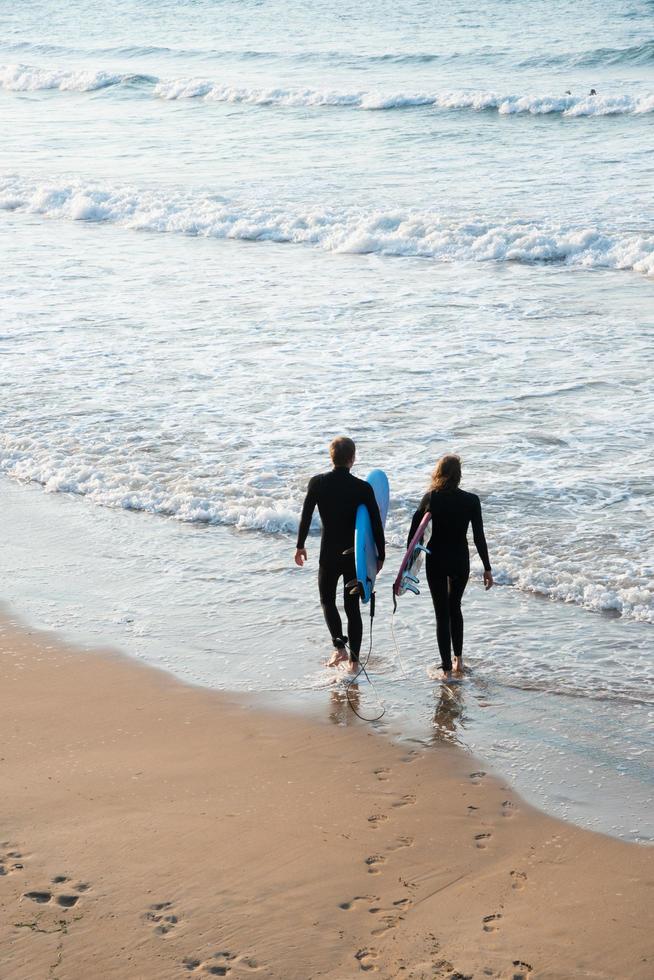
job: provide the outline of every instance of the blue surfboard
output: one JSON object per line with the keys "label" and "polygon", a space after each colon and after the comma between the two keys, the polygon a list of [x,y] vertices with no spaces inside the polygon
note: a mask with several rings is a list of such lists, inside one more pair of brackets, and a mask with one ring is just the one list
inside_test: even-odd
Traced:
{"label": "blue surfboard", "polygon": [[[377,571],[377,552],[374,540],[369,513],[366,505],[360,505],[357,510],[355,522],[355,542],[354,546],[356,575],[362,601],[368,603],[374,590]],[[378,468],[368,473],[367,482],[371,484],[378,504],[383,526],[385,524],[389,503],[390,492],[388,479],[385,473]]]}

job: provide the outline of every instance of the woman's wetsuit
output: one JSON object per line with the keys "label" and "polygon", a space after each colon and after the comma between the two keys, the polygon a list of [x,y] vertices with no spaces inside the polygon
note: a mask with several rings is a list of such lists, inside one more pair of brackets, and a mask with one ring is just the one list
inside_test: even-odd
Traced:
{"label": "woman's wetsuit", "polygon": [[322,610],[335,648],[342,649],[349,641],[350,652],[354,659],[358,658],[362,636],[362,624],[358,595],[351,595],[348,589],[344,587],[344,606],[348,624],[348,636],[343,635],[342,622],[336,604],[336,592],[339,578],[343,577],[344,586],[357,577],[353,551],[356,513],[359,505],[364,504],[368,508],[379,561],[385,559],[385,543],[383,526],[372,485],[353,476],[347,467],[335,467],[332,471],[315,476],[310,480],[302,511],[297,542],[297,549],[304,548],[314,509],[318,507],[322,523],[322,530],[318,582]]}
{"label": "woman's wetsuit", "polygon": [[470,569],[467,536],[468,525],[472,523],[474,543],[486,571],[491,569],[484,531],[479,497],[458,488],[452,490],[430,491],[423,498],[412,520],[408,541],[413,537],[425,513],[429,511],[432,515],[431,538],[427,546],[430,553],[426,559],[426,572],[436,617],[438,645],[443,669],[449,672],[452,668],[451,654],[461,657],[463,642],[463,619],[461,609],[461,600],[467,584]]}

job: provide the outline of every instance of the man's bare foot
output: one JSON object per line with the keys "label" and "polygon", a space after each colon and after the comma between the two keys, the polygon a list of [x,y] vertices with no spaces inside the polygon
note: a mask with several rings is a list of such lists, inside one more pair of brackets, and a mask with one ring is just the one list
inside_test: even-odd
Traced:
{"label": "man's bare foot", "polygon": [[336,648],[332,656],[328,662],[328,666],[332,667],[337,666],[348,659],[348,654],[344,648]]}
{"label": "man's bare foot", "polygon": [[463,674],[464,670],[463,665],[463,661],[462,657],[456,656],[453,659],[453,672],[458,675]]}
{"label": "man's bare foot", "polygon": [[360,662],[358,658],[354,659],[350,656],[348,659],[348,670],[353,673],[359,670]]}
{"label": "man's bare foot", "polygon": [[435,680],[451,680],[452,676],[452,670],[445,671],[441,666],[437,667],[433,667],[429,668],[427,672],[430,679]]}

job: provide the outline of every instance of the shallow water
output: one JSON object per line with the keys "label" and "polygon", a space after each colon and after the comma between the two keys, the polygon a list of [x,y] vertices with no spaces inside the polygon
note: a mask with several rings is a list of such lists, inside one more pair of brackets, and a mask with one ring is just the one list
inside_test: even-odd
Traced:
{"label": "shallow water", "polygon": [[[257,695],[279,707],[327,716],[335,723],[368,727],[348,707],[346,677],[323,666],[329,651],[317,612],[316,568],[296,569],[290,562],[292,542],[248,531],[156,520],[137,514],[89,509],[69,495],[44,496],[37,488],[22,488],[3,480],[0,484],[0,500],[7,527],[0,588],[11,612],[38,626],[53,628],[77,643],[113,645],[190,683]],[[437,655],[429,596],[402,598],[391,632],[390,574],[381,573],[368,674],[348,693],[361,717],[372,720],[385,711],[375,730],[428,747],[446,741],[467,747],[533,803],[558,816],[629,840],[653,840],[652,795],[654,701],[650,674],[626,678],[616,669],[616,692],[591,687],[614,662],[616,649],[637,659],[651,627],[523,595],[509,588],[486,594],[478,582],[470,585],[465,602],[469,677],[447,688],[426,676]],[[400,549],[391,548],[388,564],[399,563]]]}
{"label": "shallow water", "polygon": [[[6,124],[0,162],[0,412],[0,474],[18,526],[0,576],[15,611],[82,636],[100,636],[200,683],[265,692],[313,707],[333,686],[319,663],[324,641],[312,576],[289,567],[290,553],[306,480],[323,466],[330,437],[348,431],[359,444],[359,475],[380,464],[390,475],[392,500],[388,524],[392,565],[436,456],[453,449],[463,455],[465,487],[481,495],[498,590],[481,595],[478,563],[469,591],[467,629],[472,679],[439,709],[423,671],[435,655],[427,602],[404,601],[397,634],[417,670],[405,678],[395,658],[384,603],[378,618],[373,674],[383,686],[391,725],[425,740],[444,728],[516,780],[523,793],[560,813],[629,836],[650,836],[643,764],[653,685],[654,553],[652,430],[652,135],[654,123],[652,5],[642,0],[465,5],[282,2],[56,4],[42,0],[0,8],[0,107]],[[22,552],[31,513],[39,536]],[[632,802],[619,815],[626,779]],[[59,505],[25,485],[60,495]]]}

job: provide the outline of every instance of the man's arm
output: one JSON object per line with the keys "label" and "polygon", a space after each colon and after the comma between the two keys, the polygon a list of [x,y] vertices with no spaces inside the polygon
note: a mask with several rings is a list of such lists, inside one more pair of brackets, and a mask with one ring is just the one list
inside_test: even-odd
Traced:
{"label": "man's arm", "polygon": [[306,551],[304,545],[309,531],[314,510],[317,503],[316,486],[316,477],[313,477],[309,482],[305,499],[303,504],[297,539],[295,560],[297,565],[302,565],[307,557]]}
{"label": "man's arm", "polygon": [[373,535],[377,551],[377,556],[380,566],[385,560],[385,539],[384,530],[378,505],[372,486],[369,484],[365,484],[368,487],[366,505],[370,516]]}

